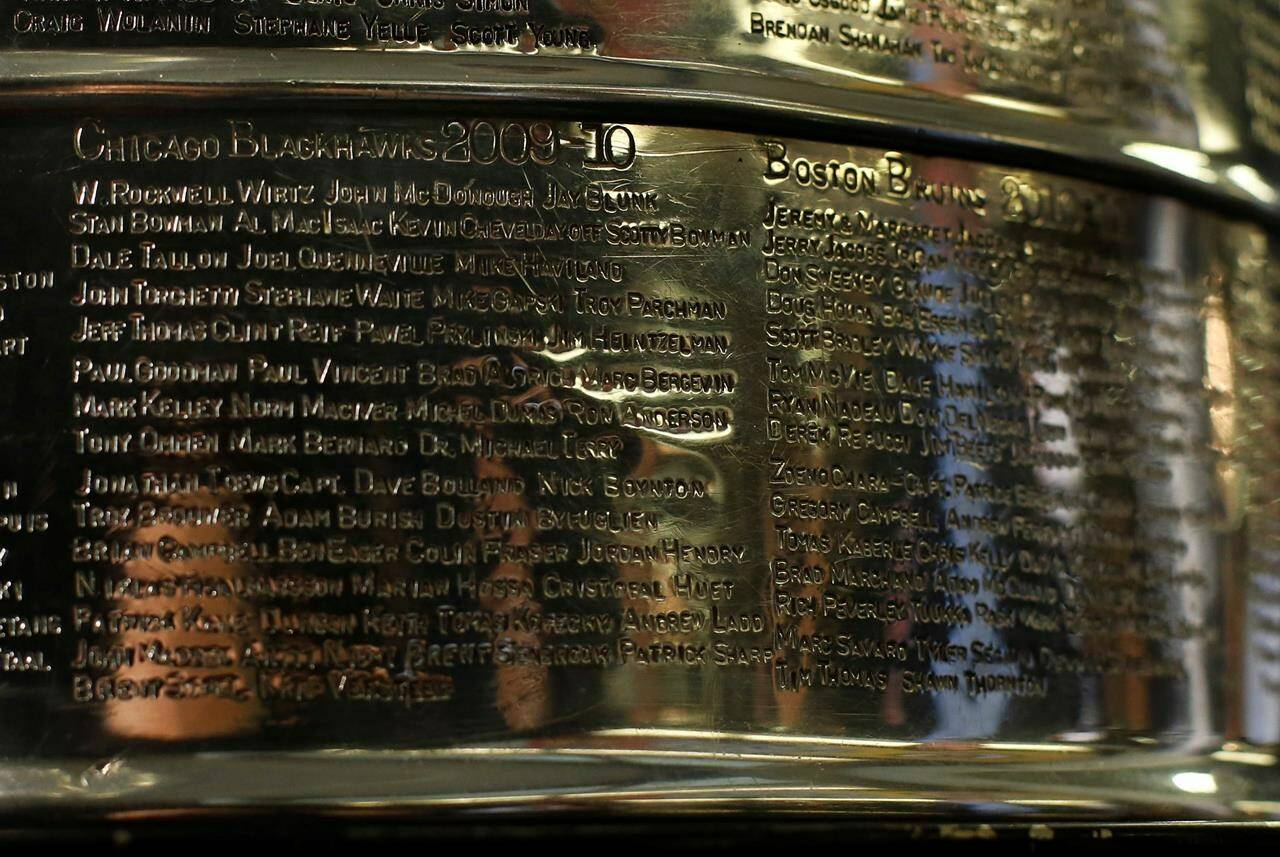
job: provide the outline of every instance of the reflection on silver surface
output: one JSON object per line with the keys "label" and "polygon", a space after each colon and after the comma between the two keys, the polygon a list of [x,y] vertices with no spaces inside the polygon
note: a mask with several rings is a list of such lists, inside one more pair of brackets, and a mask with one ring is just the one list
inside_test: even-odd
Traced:
{"label": "reflection on silver surface", "polygon": [[143,811],[207,804],[453,811],[500,808],[732,809],[752,806],[946,815],[964,808],[1006,818],[1244,818],[1274,815],[1275,680],[1273,252],[1264,230],[1163,197],[978,162],[729,131],[423,112],[268,112],[249,106],[174,113],[23,114],[6,118],[3,313],[4,452],[3,789],[12,805]]}
{"label": "reflection on silver surface", "polygon": [[676,100],[697,116],[699,106],[783,122],[796,120],[880,133],[896,130],[938,141],[1046,152],[1230,197],[1275,213],[1274,111],[1276,63],[1267,42],[1279,18],[1270,0],[1120,0],[985,2],[950,0],[725,0],[696,4],[680,0],[540,0],[492,4],[459,2],[302,4],[279,0],[138,8],[75,0],[47,10],[9,0],[0,4],[0,95],[19,100],[34,95],[204,94],[268,100],[283,95],[481,100],[503,110],[512,104],[591,107],[619,103],[658,110]]}
{"label": "reflection on silver surface", "polygon": [[282,0],[197,5],[193,8],[129,8],[74,2],[47,10],[10,0],[1,5],[9,47],[16,49],[141,49],[229,47],[239,49],[335,49],[382,53],[595,57],[618,61],[723,68],[737,73],[777,75],[799,81],[928,92],[1039,116],[1064,116],[1153,131],[1170,142],[1194,142],[1186,62],[1196,45],[1184,36],[1209,5],[1158,0],[1090,0],[1067,5],[1039,0],[1009,3],[927,2],[920,0],[731,0],[696,5],[676,0],[527,0],[509,3],[299,3]]}

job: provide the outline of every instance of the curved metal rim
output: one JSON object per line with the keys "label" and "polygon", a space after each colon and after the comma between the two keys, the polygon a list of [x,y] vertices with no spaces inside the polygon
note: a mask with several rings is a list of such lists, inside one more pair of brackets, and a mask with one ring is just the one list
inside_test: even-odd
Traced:
{"label": "curved metal rim", "polygon": [[[979,809],[983,820],[1038,821],[1268,822],[1278,817],[1271,784],[1247,766],[1225,764],[1208,755],[1179,752],[1120,754],[1103,759],[1088,753],[1069,765],[1056,758],[974,764],[933,758],[913,760],[865,754],[795,759],[789,766],[757,757],[750,742],[736,742],[715,752],[690,755],[678,770],[653,768],[688,748],[675,743],[651,752],[599,748],[568,743],[461,747],[438,751],[355,751],[203,753],[196,774],[188,757],[130,753],[105,760],[69,759],[37,765],[14,762],[6,765],[3,817],[43,809],[98,818],[207,810],[232,812],[250,810],[372,813],[417,818],[485,814],[517,816],[539,813],[571,814],[740,813],[764,810],[839,816],[856,806],[880,815],[948,818]],[[1214,772],[1223,789],[1217,794],[1185,794],[1172,785],[1175,773],[1189,769]],[[218,800],[207,799],[208,784],[218,784]],[[1106,772],[1115,780],[1106,785],[1099,776]]]}

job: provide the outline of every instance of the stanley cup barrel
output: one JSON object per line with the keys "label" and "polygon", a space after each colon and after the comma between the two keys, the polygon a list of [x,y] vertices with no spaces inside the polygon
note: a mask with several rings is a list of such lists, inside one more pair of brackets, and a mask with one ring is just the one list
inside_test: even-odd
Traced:
{"label": "stanley cup barrel", "polygon": [[1238,0],[0,0],[0,824],[44,829],[259,817],[423,822],[822,818],[924,836],[1105,836],[1118,829],[1261,829],[1280,813],[1280,288],[1280,2]]}

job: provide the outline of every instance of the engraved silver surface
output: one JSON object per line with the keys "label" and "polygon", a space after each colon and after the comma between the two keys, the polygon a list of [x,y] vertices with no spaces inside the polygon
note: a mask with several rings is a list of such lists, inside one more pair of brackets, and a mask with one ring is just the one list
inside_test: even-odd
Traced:
{"label": "engraved silver surface", "polygon": [[0,430],[3,778],[7,807],[96,812],[277,805],[415,813],[551,807],[657,811],[756,807],[943,816],[970,809],[994,818],[1261,819],[1277,812],[1272,746],[1277,742],[1275,267],[1264,230],[1166,197],[984,163],[763,134],[422,110],[237,109],[10,113],[1,141],[0,379],[8,406]]}
{"label": "engraved silver surface", "polygon": [[0,97],[10,104],[41,95],[66,100],[149,93],[158,97],[230,95],[267,102],[282,96],[481,102],[497,113],[539,104],[561,109],[622,105],[649,112],[641,121],[665,121],[668,105],[704,122],[714,113],[733,128],[754,121],[802,124],[792,135],[823,123],[843,134],[905,135],[942,148],[977,146],[997,161],[1015,150],[1059,157],[1056,168],[1095,177],[1101,168],[1248,204],[1274,218],[1279,171],[1274,153],[1277,64],[1270,46],[1280,18],[1270,0],[836,0],[538,0],[486,3],[464,0],[301,2],[259,1],[40,2],[0,1]]}
{"label": "engraved silver surface", "polygon": [[502,55],[528,59],[545,56],[638,64],[719,68],[744,76],[766,75],[841,87],[901,90],[904,96],[927,93],[1036,114],[1047,114],[1188,138],[1195,126],[1188,95],[1188,59],[1197,44],[1184,36],[1212,6],[1168,0],[1084,0],[1067,4],[1038,0],[945,0],[719,0],[705,3],[680,0],[411,0],[254,0],[250,2],[173,2],[109,3],[74,0],[53,4],[8,0],[0,5],[4,44],[12,50],[231,48],[247,53],[263,49],[417,54],[416,62],[429,67],[432,54]]}

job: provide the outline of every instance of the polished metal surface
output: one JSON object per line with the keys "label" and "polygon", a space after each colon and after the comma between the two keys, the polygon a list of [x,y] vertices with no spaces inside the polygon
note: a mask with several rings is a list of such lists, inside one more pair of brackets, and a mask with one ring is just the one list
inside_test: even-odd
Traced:
{"label": "polished metal surface", "polygon": [[1274,267],[1264,231],[1169,199],[975,162],[724,131],[524,118],[218,108],[198,112],[10,115],[3,135],[4,485],[3,785],[7,807],[103,811],[278,805],[412,812],[571,807],[659,809],[766,807],[1034,818],[1269,818],[1280,805],[1271,771],[1280,719],[1274,659]]}
{"label": "polished metal surface", "polygon": [[729,126],[771,120],[797,136],[816,125],[839,133],[907,138],[943,150],[978,147],[988,160],[1049,156],[1054,169],[1095,177],[1102,168],[1161,185],[1215,195],[1275,215],[1280,174],[1272,149],[1277,66],[1269,46],[1280,18],[1270,0],[714,0],[514,0],[510,3],[256,0],[252,2],[36,3],[0,1],[0,99],[11,105],[42,96],[62,102],[112,96],[230,96],[260,100],[295,97],[485,103],[492,110],[524,109],[534,104],[579,113],[618,104],[643,121],[671,121],[663,112],[671,104],[700,123],[719,113]]}
{"label": "polished metal surface", "polygon": [[1195,127],[1187,92],[1188,66],[1195,45],[1180,37],[1210,6],[1173,0],[943,0],[720,0],[711,3],[680,0],[405,0],[277,0],[111,4],[88,2],[41,3],[7,0],[2,5],[6,44],[14,50],[223,48],[417,54],[457,54],[566,57],[624,63],[721,68],[743,76],[779,76],[798,81],[928,92],[1037,115],[1065,116],[1185,138]]}
{"label": "polished metal surface", "polygon": [[1280,171],[1280,8],[1270,0],[526,0],[305,0],[0,3],[0,392],[0,780],[0,824],[25,812],[85,820],[273,809],[413,819],[543,811],[685,813],[752,810],[944,821],[1273,823],[1280,812],[1280,602],[1276,248]]}

